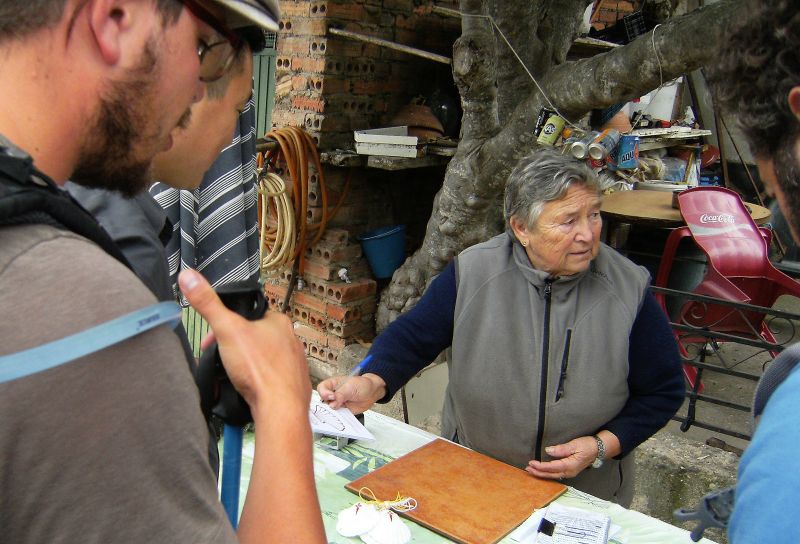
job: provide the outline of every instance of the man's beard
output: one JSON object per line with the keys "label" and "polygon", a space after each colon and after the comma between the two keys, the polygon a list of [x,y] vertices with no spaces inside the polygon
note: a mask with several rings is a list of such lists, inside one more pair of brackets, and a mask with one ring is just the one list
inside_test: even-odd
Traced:
{"label": "man's beard", "polygon": [[150,181],[149,172],[153,154],[143,153],[143,146],[153,135],[148,133],[155,125],[151,122],[153,115],[149,110],[150,100],[154,95],[158,62],[152,38],[147,42],[139,65],[131,69],[124,80],[111,82],[109,89],[101,96],[97,114],[84,144],[71,180],[83,186],[115,190],[130,198],[145,189]]}
{"label": "man's beard", "polygon": [[800,161],[797,155],[797,147],[800,140],[800,130],[795,130],[782,139],[781,143],[773,156],[773,163],[778,189],[782,194],[785,205],[788,209],[782,210],[792,230],[796,243],[800,238]]}

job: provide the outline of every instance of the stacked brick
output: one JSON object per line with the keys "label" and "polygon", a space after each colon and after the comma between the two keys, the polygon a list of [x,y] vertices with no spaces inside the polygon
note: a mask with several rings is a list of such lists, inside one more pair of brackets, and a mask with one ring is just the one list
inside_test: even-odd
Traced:
{"label": "stacked brick", "polygon": [[[430,88],[432,68],[451,78],[449,66],[374,45],[329,34],[328,29],[333,27],[394,42],[447,56],[451,56],[453,43],[460,34],[460,19],[436,15],[415,6],[416,0],[280,0],[281,17],[277,43],[275,103],[272,120],[273,128],[292,126],[302,127],[314,138],[320,150],[353,148],[353,131],[386,126],[399,108]],[[303,342],[312,372],[318,378],[348,370],[337,366],[339,356],[347,345],[373,339],[376,304],[376,286],[354,234],[364,231],[369,217],[391,217],[390,203],[362,169],[333,167],[326,165],[324,169],[329,209],[336,205],[345,193],[346,180],[350,180],[345,199],[320,242],[308,249],[303,276],[305,288],[294,291],[290,301],[290,313],[295,321],[296,333]],[[274,308],[284,302],[291,272],[286,268],[265,278],[265,294]],[[310,171],[307,222],[318,223],[323,216],[319,171]],[[458,9],[457,0],[441,0],[436,5]],[[341,268],[346,268],[351,283],[347,283],[337,276]]]}
{"label": "stacked brick", "polygon": [[601,30],[613,26],[624,17],[638,10],[642,4],[641,0],[596,0],[593,12],[591,18],[591,25],[597,30]]}
{"label": "stacked brick", "polygon": [[[336,209],[335,216],[329,217],[326,229],[318,243],[306,249],[302,279],[305,286],[301,289],[295,289],[290,299],[289,312],[295,322],[296,332],[302,341],[314,376],[319,379],[332,375],[340,370],[337,365],[340,353],[348,344],[371,341],[374,336],[374,318],[376,311],[376,285],[355,234],[363,232],[368,210],[380,210],[390,204],[367,189],[369,185],[363,170],[328,166],[324,176],[329,214]],[[272,308],[280,308],[285,299],[291,275],[291,266],[265,274],[265,294]],[[308,202],[306,221],[312,225],[322,220],[323,189],[319,173],[313,165],[309,165]],[[282,160],[277,163],[278,170],[290,187],[294,185]],[[346,269],[349,284],[338,275],[341,269]],[[270,216],[268,221],[274,229],[274,217]]]}
{"label": "stacked brick", "polygon": [[429,67],[431,62],[381,47],[328,34],[329,26],[404,44],[450,56],[460,21],[427,14],[414,13],[414,0],[282,0],[277,47],[276,74],[276,100],[272,123],[274,127],[299,126],[308,131],[321,149],[352,148],[353,131],[384,125],[397,110],[420,92],[428,80],[420,76],[420,62]]}
{"label": "stacked brick", "polygon": [[[351,241],[348,232],[343,229],[328,229],[318,243],[307,249],[305,257],[304,287],[293,292],[289,305],[289,313],[294,320],[295,332],[302,342],[313,373],[319,379],[344,370],[336,367],[340,353],[348,344],[371,341],[374,336],[374,316],[376,309],[376,282],[372,279],[358,243]],[[290,270],[284,269],[267,278],[264,287],[266,297],[272,308],[279,308],[285,299],[291,274]],[[346,270],[348,282],[339,275],[342,268]]]}

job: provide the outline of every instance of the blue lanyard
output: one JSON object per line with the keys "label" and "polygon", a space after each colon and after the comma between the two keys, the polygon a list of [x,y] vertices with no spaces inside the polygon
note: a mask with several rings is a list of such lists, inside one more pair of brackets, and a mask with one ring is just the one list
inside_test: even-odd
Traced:
{"label": "blue lanyard", "polygon": [[161,302],[130,313],[83,331],[34,348],[0,357],[0,383],[16,380],[67,363],[98,351],[166,323],[175,328],[181,318],[181,308],[174,302]]}

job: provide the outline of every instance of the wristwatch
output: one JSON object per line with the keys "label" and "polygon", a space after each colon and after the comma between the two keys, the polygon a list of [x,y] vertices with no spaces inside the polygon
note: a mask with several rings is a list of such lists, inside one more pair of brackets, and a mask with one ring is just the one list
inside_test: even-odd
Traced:
{"label": "wristwatch", "polygon": [[593,435],[593,438],[596,440],[598,449],[597,455],[595,459],[591,465],[594,468],[600,468],[603,464],[605,456],[605,445],[602,439],[598,435]]}

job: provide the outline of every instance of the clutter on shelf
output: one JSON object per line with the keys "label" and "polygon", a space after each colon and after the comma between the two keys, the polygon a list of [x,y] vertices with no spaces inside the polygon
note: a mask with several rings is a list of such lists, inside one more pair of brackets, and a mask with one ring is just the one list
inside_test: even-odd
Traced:
{"label": "clutter on shelf", "polygon": [[675,112],[679,97],[680,81],[676,80],[659,88],[666,96],[651,92],[636,103],[602,116],[593,115],[590,119],[603,118],[599,130],[566,122],[556,111],[546,108],[541,109],[534,128],[537,141],[540,145],[552,145],[579,160],[584,160],[598,172],[603,190],[607,192],[636,189],[673,190],[707,184],[717,184],[721,178],[714,168],[719,159],[719,152],[716,147],[703,144],[701,139],[713,133],[698,127],[690,107],[681,114]]}

